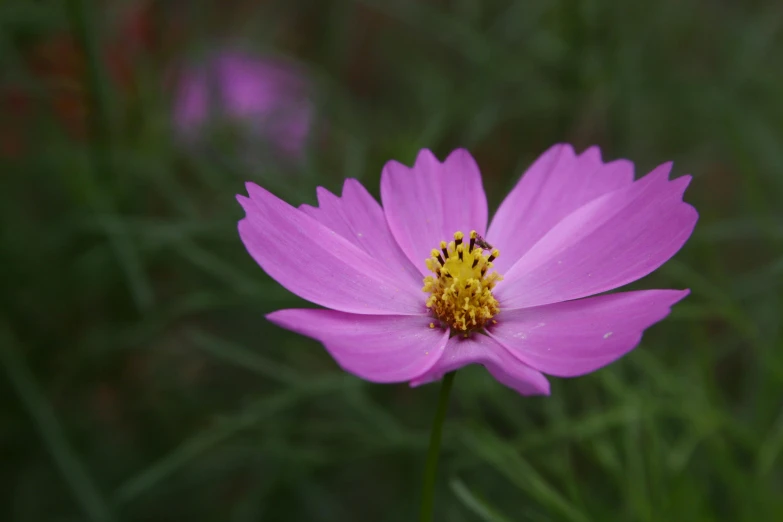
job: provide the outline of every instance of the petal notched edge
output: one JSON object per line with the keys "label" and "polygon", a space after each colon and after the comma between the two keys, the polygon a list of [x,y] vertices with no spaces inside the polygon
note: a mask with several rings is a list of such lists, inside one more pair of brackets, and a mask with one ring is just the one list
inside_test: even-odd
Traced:
{"label": "petal notched edge", "polygon": [[581,206],[605,194],[631,184],[634,178],[634,167],[632,162],[622,159],[606,162],[602,160],[600,149],[595,145],[577,155],[570,144],[556,144],[539,156],[525,172],[520,180],[502,202],[489,227],[487,238],[492,244],[499,245],[503,254],[495,263],[496,269],[502,273],[509,269],[518,260],[540,239],[560,221]]}
{"label": "petal notched edge", "polygon": [[407,167],[396,161],[390,161],[384,166],[381,176],[381,197],[385,214],[390,229],[401,249],[422,274],[428,274],[425,263],[432,249],[443,240],[450,241],[455,231],[460,230],[467,234],[474,229],[483,234],[487,224],[487,205],[479,169],[471,155],[464,149],[456,149],[442,163],[426,148],[419,153],[413,166]]}
{"label": "petal notched edge", "polygon": [[496,296],[505,310],[537,306],[580,298],[614,289],[641,278],[658,268],[676,253],[685,243],[694,229],[698,216],[694,208],[682,200],[683,193],[690,179],[690,175],[668,181],[671,163],[665,163],[631,185],[604,195],[579,208],[557,224],[505,273],[503,282],[497,286]]}
{"label": "petal notched edge", "polygon": [[349,178],[343,183],[342,196],[338,197],[322,187],[317,187],[318,207],[302,205],[300,209],[324,225],[330,228],[375,259],[378,265],[383,265],[388,273],[405,280],[412,287],[421,287],[422,279],[420,273],[400,249],[389,228],[382,207],[358,180]]}
{"label": "petal notched edge", "polygon": [[294,208],[255,184],[247,183],[250,197],[238,196],[238,200],[246,212],[246,217],[238,223],[239,234],[249,253],[268,274],[286,288],[297,295],[319,305],[347,312],[363,314],[392,314],[415,315],[423,313],[425,309],[420,287],[383,269],[376,260],[329,228],[321,224],[301,210]]}

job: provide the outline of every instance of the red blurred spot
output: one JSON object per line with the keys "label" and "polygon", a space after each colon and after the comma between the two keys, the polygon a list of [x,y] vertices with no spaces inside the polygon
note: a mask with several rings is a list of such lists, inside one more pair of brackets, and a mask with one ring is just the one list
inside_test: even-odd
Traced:
{"label": "red blurred spot", "polygon": [[[36,116],[36,109],[42,109],[50,113],[73,139],[84,139],[87,135],[87,116],[90,109],[89,94],[86,84],[87,60],[81,47],[70,33],[64,32],[51,35],[29,47],[23,54],[24,61],[32,75],[40,81],[40,94],[33,95],[18,87],[0,88],[0,106],[5,116],[0,123],[0,155],[7,157],[17,157],[29,150],[28,144],[32,139],[27,121]],[[136,65],[141,57],[152,50],[155,39],[153,34],[151,2],[145,1],[132,6],[120,17],[115,30],[106,30],[101,33],[110,36],[109,41],[101,42],[102,62],[107,71],[112,89],[111,96],[125,98],[134,90],[136,75]]]}

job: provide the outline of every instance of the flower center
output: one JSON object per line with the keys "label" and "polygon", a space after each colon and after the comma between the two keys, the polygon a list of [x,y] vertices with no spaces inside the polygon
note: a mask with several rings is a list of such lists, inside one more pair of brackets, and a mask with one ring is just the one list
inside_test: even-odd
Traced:
{"label": "flower center", "polygon": [[[454,234],[454,240],[448,243],[440,241],[440,250],[434,248],[426,262],[427,268],[436,275],[425,277],[423,291],[431,294],[425,304],[441,322],[450,326],[454,331],[461,332],[483,328],[487,321],[499,312],[499,304],[491,292],[497,282],[503,278],[495,272],[488,273],[492,266],[492,261],[499,256],[499,251],[488,244],[475,231],[471,231],[469,245],[463,242],[464,235],[460,230]],[[489,254],[484,253],[484,249],[491,250]],[[435,324],[431,322],[430,327],[434,328]]]}

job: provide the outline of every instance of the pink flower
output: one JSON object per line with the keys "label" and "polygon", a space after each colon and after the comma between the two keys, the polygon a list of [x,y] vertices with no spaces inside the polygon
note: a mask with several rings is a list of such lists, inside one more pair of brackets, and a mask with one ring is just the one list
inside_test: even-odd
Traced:
{"label": "pink flower", "polygon": [[312,108],[308,95],[308,83],[302,71],[289,63],[268,58],[261,58],[235,51],[225,51],[200,66],[184,70],[179,79],[173,117],[176,128],[185,138],[191,138],[199,132],[213,114],[223,119],[242,124],[254,134],[267,140],[278,150],[290,155],[296,155],[302,152],[311,127]]}
{"label": "pink flower", "polygon": [[638,344],[645,329],[667,316],[671,306],[686,296],[689,290],[647,290],[594,296],[630,283],[654,271],[678,251],[691,234],[698,217],[694,208],[681,200],[691,176],[668,180],[671,163],[665,163],[635,182],[633,164],[625,159],[604,163],[596,146],[577,156],[571,146],[560,144],[549,149],[530,167],[499,208],[488,228],[487,204],[478,167],[467,150],[455,150],[442,164],[428,149],[420,152],[412,169],[392,160],[384,167],[381,178],[382,208],[357,180],[346,179],[341,198],[319,187],[317,207],[303,205],[297,210],[254,183],[246,184],[250,197],[237,196],[247,215],[238,223],[239,234],[252,257],[272,277],[296,295],[329,309],[295,309],[275,311],[266,317],[275,324],[319,340],[343,369],[373,382],[408,382],[413,386],[440,379],[445,373],[473,363],[483,364],[497,380],[525,395],[549,394],[549,384],[543,373],[568,378],[594,371],[624,355]]}

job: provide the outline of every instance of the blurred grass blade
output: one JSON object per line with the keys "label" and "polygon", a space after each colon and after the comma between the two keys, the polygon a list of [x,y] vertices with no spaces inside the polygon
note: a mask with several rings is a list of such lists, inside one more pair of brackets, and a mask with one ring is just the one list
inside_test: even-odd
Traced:
{"label": "blurred grass blade", "polygon": [[[73,31],[84,52],[87,64],[86,81],[90,96],[91,106],[88,112],[90,119],[93,166],[92,176],[85,172],[84,181],[88,191],[88,198],[93,211],[98,216],[115,214],[113,202],[101,187],[101,179],[113,179],[112,129],[109,99],[110,88],[101,61],[95,28],[90,18],[85,0],[68,0],[68,10]],[[113,230],[106,229],[107,236],[114,251],[118,262],[125,272],[135,304],[139,310],[147,310],[154,304],[154,295],[151,285],[146,276],[140,258],[124,229],[120,228]]]}
{"label": "blurred grass blade", "polygon": [[773,427],[771,428],[770,433],[759,449],[757,464],[758,475],[762,477],[769,475],[775,468],[775,464],[783,450],[783,410]]}
{"label": "blurred grass blade", "polygon": [[237,294],[250,293],[261,293],[262,287],[258,281],[246,275],[234,266],[208,250],[201,247],[196,243],[185,238],[178,238],[172,245],[181,256],[196,267],[211,275],[234,290]]}
{"label": "blurred grass blade", "polygon": [[451,489],[455,495],[463,504],[467,508],[482,520],[488,522],[512,522],[508,518],[498,513],[483,500],[474,495],[460,479],[455,477],[449,483]]}
{"label": "blurred grass blade", "polygon": [[249,428],[270,417],[289,408],[299,401],[335,391],[343,390],[347,386],[358,385],[362,382],[347,375],[339,375],[310,381],[306,384],[260,399],[240,412],[218,422],[215,426],[193,436],[171,452],[144,470],[124,482],[115,492],[112,497],[115,505],[123,505],[129,503],[167,478],[207,451],[232,437],[243,430]]}
{"label": "blurred grass blade", "polygon": [[192,330],[187,334],[195,346],[217,358],[231,363],[268,379],[288,385],[305,384],[305,379],[289,368],[277,362],[266,358],[240,345],[209,334],[200,330]]}
{"label": "blurred grass blade", "polygon": [[548,428],[528,433],[521,437],[517,443],[522,451],[531,451],[560,444],[581,440],[586,440],[599,437],[614,429],[647,416],[653,417],[656,412],[652,409],[644,411],[636,412],[638,416],[629,418],[627,410],[623,405],[602,411],[588,414],[582,417],[554,423]]}
{"label": "blurred grass blade", "polygon": [[463,433],[463,442],[473,452],[519,488],[538,501],[560,515],[560,520],[575,522],[589,522],[588,518],[584,515],[538,473],[532,465],[520,456],[516,450],[505,442],[486,431],[471,430]]}
{"label": "blurred grass blade", "polygon": [[90,520],[100,522],[115,520],[112,510],[102,496],[88,471],[66,439],[65,434],[50,405],[24,361],[21,354],[23,350],[4,321],[0,325],[0,360],[11,384],[23,406],[32,419],[45,446],[72,492],[77,502]]}

